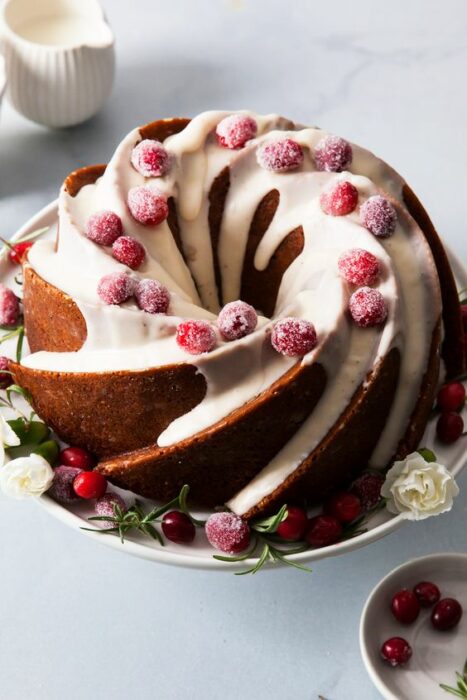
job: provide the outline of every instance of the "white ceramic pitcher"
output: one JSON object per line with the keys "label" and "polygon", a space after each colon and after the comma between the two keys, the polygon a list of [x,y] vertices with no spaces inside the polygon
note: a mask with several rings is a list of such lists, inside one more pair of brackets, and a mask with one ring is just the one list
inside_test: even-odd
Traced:
{"label": "white ceramic pitcher", "polygon": [[31,120],[52,127],[63,127],[81,123],[98,112],[109,95],[112,87],[115,68],[114,37],[97,0],[7,0],[0,16],[0,32],[7,73],[7,94],[15,109]]}

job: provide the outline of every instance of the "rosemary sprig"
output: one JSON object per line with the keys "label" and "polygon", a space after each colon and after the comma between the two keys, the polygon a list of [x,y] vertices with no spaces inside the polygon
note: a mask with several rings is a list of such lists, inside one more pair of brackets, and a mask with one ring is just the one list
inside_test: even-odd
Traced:
{"label": "rosemary sprig", "polygon": [[467,699],[467,661],[466,659],[462,673],[456,672],[457,683],[455,687],[444,684],[440,684],[440,687],[448,693],[460,698]]}
{"label": "rosemary sprig", "polygon": [[24,325],[21,324],[13,328],[4,326],[0,326],[0,329],[6,332],[0,336],[0,344],[16,337],[17,338],[16,351],[16,360],[20,362],[22,355],[23,346],[25,333]]}

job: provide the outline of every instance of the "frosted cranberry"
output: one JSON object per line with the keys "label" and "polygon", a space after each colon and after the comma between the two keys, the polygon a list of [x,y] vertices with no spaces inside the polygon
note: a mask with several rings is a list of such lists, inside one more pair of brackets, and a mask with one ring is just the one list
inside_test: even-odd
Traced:
{"label": "frosted cranberry", "polygon": [[210,323],[202,320],[189,320],[180,323],[177,328],[176,339],[178,345],[190,354],[198,354],[207,353],[213,350],[216,344],[216,335],[214,329]]}
{"label": "frosted cranberry", "polygon": [[325,505],[325,513],[334,517],[342,523],[349,523],[353,521],[361,514],[362,508],[359,498],[354,494],[350,492],[342,492],[334,495]]}
{"label": "frosted cranberry", "polygon": [[160,313],[165,314],[168,309],[170,301],[170,294],[166,287],[156,280],[148,279],[142,279],[137,285],[135,289],[135,297],[139,308],[148,313],[155,314]]}
{"label": "frosted cranberry", "polygon": [[155,187],[150,185],[131,188],[128,194],[128,205],[130,212],[135,220],[144,225],[151,226],[157,225],[164,221],[167,217],[169,212],[166,196]]}
{"label": "frosted cranberry", "polygon": [[205,526],[205,530],[208,541],[212,546],[221,551],[232,555],[240,552],[244,550],[248,547],[250,540],[250,530],[248,524],[239,516],[229,512],[219,512],[211,515],[208,519]]}
{"label": "frosted cranberry", "polygon": [[17,324],[20,314],[20,307],[18,299],[12,290],[0,283],[0,325],[9,326],[13,326]]}
{"label": "frosted cranberry", "polygon": [[160,177],[164,175],[169,171],[171,164],[171,157],[162,144],[156,140],[145,139],[136,145],[133,150],[131,156],[131,163],[136,170],[145,177]]}
{"label": "frosted cranberry", "polygon": [[67,447],[60,452],[60,462],[62,465],[71,466],[87,471],[93,469],[96,463],[95,457],[88,451],[79,447]]}
{"label": "frosted cranberry", "polygon": [[[114,507],[117,505],[124,514],[127,510],[126,502],[117,494],[112,492],[108,492],[96,500],[95,507],[96,516],[115,517],[115,511]],[[111,529],[115,527],[115,523],[107,521],[95,521],[98,525],[104,529]]]}
{"label": "frosted cranberry", "polygon": [[333,216],[342,216],[350,214],[356,208],[358,200],[358,191],[354,185],[347,181],[343,181],[336,184],[322,193],[320,197],[320,204],[323,211],[327,214]]}
{"label": "frosted cranberry", "polygon": [[123,234],[123,225],[120,217],[112,211],[105,210],[96,213],[87,220],[85,229],[85,233],[88,238],[99,245],[108,246],[112,245],[117,238]]}
{"label": "frosted cranberry", "polygon": [[144,260],[146,255],[144,247],[134,238],[127,236],[120,236],[114,243],[112,247],[112,256],[121,263],[135,270],[139,268]]}
{"label": "frosted cranberry", "polygon": [[347,282],[357,285],[371,285],[378,281],[381,271],[380,263],[376,257],[371,253],[363,249],[355,248],[347,251],[340,256],[338,260],[338,269],[340,274]]}
{"label": "frosted cranberry", "polygon": [[216,127],[216,134],[218,142],[221,146],[231,149],[238,149],[243,147],[247,142],[255,137],[257,132],[257,125],[254,119],[246,115],[236,115],[234,114],[222,119]]}
{"label": "frosted cranberry", "polygon": [[13,383],[13,378],[9,371],[9,359],[4,356],[0,356],[0,389],[5,389]]}
{"label": "frosted cranberry", "polygon": [[341,537],[343,532],[341,523],[334,517],[330,515],[319,515],[309,520],[306,536],[306,540],[312,547],[324,547],[336,543]]}
{"label": "frosted cranberry", "polygon": [[439,601],[440,597],[440,591],[438,587],[434,583],[425,581],[421,581],[415,586],[413,590],[419,602],[421,607],[426,608],[430,607]]}
{"label": "frosted cranberry", "polygon": [[360,219],[362,224],[366,228],[373,234],[378,237],[390,237],[394,232],[396,227],[397,219],[396,211],[391,203],[385,197],[376,195],[369,198],[362,206],[360,210]]}
{"label": "frosted cranberry", "polygon": [[83,471],[77,475],[73,482],[73,487],[76,495],[83,499],[99,499],[104,495],[107,489],[107,480],[103,475],[96,471]]}
{"label": "frosted cranberry", "polygon": [[23,263],[27,256],[27,253],[34,243],[34,241],[23,241],[25,242],[20,242],[13,245],[9,252],[9,258],[12,263],[20,265]]}
{"label": "frosted cranberry", "polygon": [[256,328],[257,322],[257,314],[254,308],[245,302],[241,301],[235,301],[226,304],[220,312],[217,320],[217,324],[222,336],[226,340],[234,340],[239,339],[249,334]]}
{"label": "frosted cranberry", "polygon": [[361,287],[352,294],[349,301],[349,307],[350,313],[355,323],[361,327],[370,327],[379,325],[383,323],[387,316],[387,306],[384,298],[379,291],[368,287]]}
{"label": "frosted cranberry", "polygon": [[308,526],[308,519],[306,511],[302,508],[294,506],[287,506],[287,517],[281,522],[276,531],[276,534],[284,540],[293,541],[297,541],[303,539]]}
{"label": "frosted cranberry", "polygon": [[447,413],[442,413],[437,422],[436,427],[437,436],[440,441],[446,444],[451,444],[457,441],[462,435],[464,427],[464,422],[462,416],[454,412],[445,412]]}
{"label": "frosted cranberry", "polygon": [[363,510],[366,511],[372,510],[381,500],[381,488],[384,482],[384,477],[377,474],[367,473],[361,475],[352,485],[351,490],[359,499]]}
{"label": "frosted cranberry", "polygon": [[393,596],[391,603],[391,611],[396,619],[403,624],[410,624],[414,622],[418,616],[420,611],[420,604],[418,599],[414,592],[408,589],[402,589]]}
{"label": "frosted cranberry", "polygon": [[348,169],[352,161],[352,148],[350,144],[341,137],[330,135],[323,138],[319,141],[314,150],[314,157],[317,169],[320,171],[337,172]]}
{"label": "frosted cranberry", "polygon": [[437,402],[439,408],[445,411],[457,411],[461,409],[465,401],[466,393],[464,385],[459,382],[450,382],[441,387],[438,393]]}
{"label": "frosted cranberry", "polygon": [[272,345],[276,351],[284,355],[292,357],[305,355],[316,347],[317,343],[317,336],[315,328],[311,322],[305,320],[291,317],[287,317],[276,322],[273,327],[271,335],[271,341]]}
{"label": "frosted cranberry", "polygon": [[284,138],[278,140],[265,143],[258,148],[257,153],[257,160],[260,166],[267,170],[277,172],[285,172],[298,169],[302,165],[304,157],[302,147],[295,140],[288,138]]}
{"label": "frosted cranberry", "polygon": [[107,304],[112,305],[117,305],[122,303],[129,299],[134,293],[135,284],[134,280],[125,273],[115,272],[102,277],[98,283],[97,292],[101,300]]}
{"label": "frosted cranberry", "polygon": [[400,666],[406,664],[410,659],[413,653],[410,644],[404,639],[400,637],[393,637],[384,642],[381,648],[381,655],[384,660],[394,667]]}
{"label": "frosted cranberry", "polygon": [[61,465],[54,469],[54,474],[53,481],[48,493],[53,499],[60,503],[65,504],[73,503],[77,500],[77,496],[74,490],[73,485],[75,478],[81,473],[81,469],[71,466]]}
{"label": "frosted cranberry", "polygon": [[164,514],[161,527],[164,534],[169,540],[179,544],[187,544],[192,542],[195,537],[195,527],[192,521],[186,514],[179,511],[172,511]]}
{"label": "frosted cranberry", "polygon": [[450,598],[444,598],[437,603],[432,611],[431,618],[432,625],[439,631],[447,631],[453,629],[459,622],[462,617],[463,613],[462,607],[456,599]]}

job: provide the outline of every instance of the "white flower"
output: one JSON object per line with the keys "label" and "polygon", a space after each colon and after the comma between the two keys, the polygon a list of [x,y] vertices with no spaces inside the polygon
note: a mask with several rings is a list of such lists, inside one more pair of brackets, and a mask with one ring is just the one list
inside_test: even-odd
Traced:
{"label": "white flower", "polygon": [[53,480],[54,474],[53,470],[48,462],[41,456],[34,453],[25,457],[20,457],[9,462],[0,468],[0,487],[4,494],[13,498],[20,499],[41,496],[51,485]]}
{"label": "white flower", "polygon": [[451,473],[442,465],[435,462],[427,462],[418,452],[414,452],[401,461],[396,461],[387,474],[385,482],[381,490],[381,495],[387,499],[387,509],[393,513],[402,514],[404,518],[411,520],[420,520],[449,511],[453,503],[453,499],[459,494],[459,489]]}
{"label": "white flower", "polygon": [[0,467],[4,465],[5,459],[5,447],[11,447],[20,445],[20,439],[13,430],[8,424],[3,415],[0,414]]}

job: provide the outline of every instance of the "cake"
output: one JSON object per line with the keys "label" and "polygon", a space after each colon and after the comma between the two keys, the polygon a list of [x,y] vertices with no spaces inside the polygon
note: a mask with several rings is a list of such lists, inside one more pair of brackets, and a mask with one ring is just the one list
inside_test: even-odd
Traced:
{"label": "cake", "polygon": [[416,195],[396,172],[370,152],[319,129],[299,126],[277,115],[211,111],[191,119],[162,119],[131,132],[119,145],[109,164],[81,168],[68,176],[60,193],[57,241],[36,241],[24,266],[24,319],[31,355],[12,365],[15,381],[30,392],[35,411],[64,440],[92,451],[99,458],[97,469],[113,483],[150,499],[169,500],[187,483],[194,502],[207,507],[226,505],[246,520],[296,501],[319,502],[351,481],[367,466],[381,470],[419,446],[441,376],[453,377],[463,370],[460,311],[454,279],[440,239]]}

